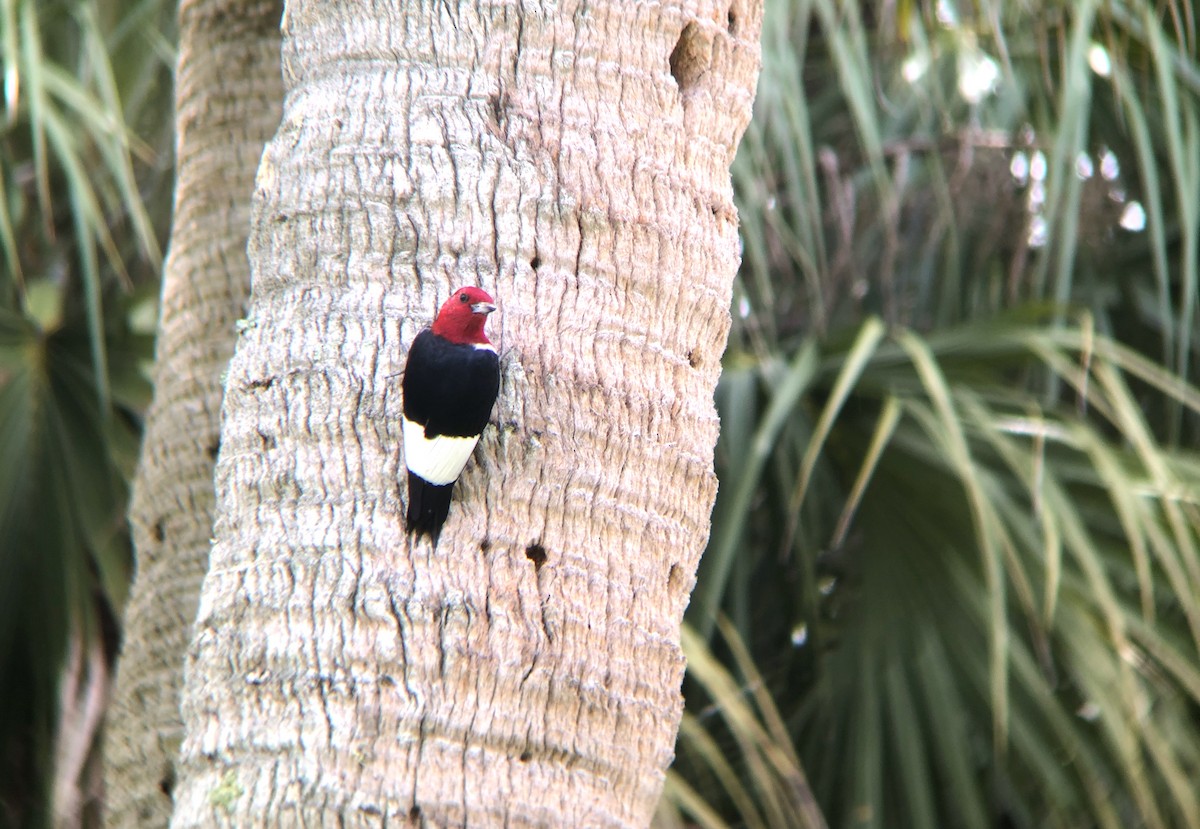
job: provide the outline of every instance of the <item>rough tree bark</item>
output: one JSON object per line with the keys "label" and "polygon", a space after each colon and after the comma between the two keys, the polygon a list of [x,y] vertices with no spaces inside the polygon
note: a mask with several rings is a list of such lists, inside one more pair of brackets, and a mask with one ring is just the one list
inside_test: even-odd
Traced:
{"label": "rough tree bark", "polygon": [[[639,826],[649,822],[671,755],[681,708],[679,626],[707,534],[716,484],[711,461],[718,427],[712,400],[727,332],[738,241],[728,168],[751,111],[762,6],[753,0],[419,3],[373,4],[311,0],[289,4],[284,19],[285,111],[259,171],[250,244],[253,285],[250,316],[227,377],[214,539],[182,696],[185,727],[173,825],[329,824]],[[493,421],[465,474],[438,549],[403,533],[399,373],[408,344],[453,287],[482,284],[501,306],[488,328],[501,351],[503,382]]]}
{"label": "rough tree bark", "polygon": [[137,572],[126,613],[124,640],[108,721],[105,745],[107,824],[114,827],[165,827],[171,815],[174,766],[182,736],[179,701],[184,659],[211,545],[214,497],[211,478],[218,447],[222,374],[234,349],[236,320],[244,315],[249,291],[249,266],[245,253],[254,176],[264,144],[278,126],[283,94],[279,63],[281,0],[184,0],[179,10],[180,36],[176,83],[176,138],[177,176],[170,252],[164,272],[153,396],[130,511],[137,557]]}

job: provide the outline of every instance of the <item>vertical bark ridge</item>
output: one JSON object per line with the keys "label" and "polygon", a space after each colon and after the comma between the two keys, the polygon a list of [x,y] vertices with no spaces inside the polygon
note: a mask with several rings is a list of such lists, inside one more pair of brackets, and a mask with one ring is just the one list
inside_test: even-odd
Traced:
{"label": "vertical bark ridge", "polygon": [[282,98],[279,57],[281,3],[249,0],[193,0],[180,5],[180,46],[176,82],[176,190],[170,250],[164,270],[153,401],[150,408],[130,512],[137,558],[137,572],[126,611],[124,640],[108,721],[105,747],[107,824],[116,827],[166,826],[171,814],[177,750],[182,739],[179,700],[185,652],[208,559],[214,503],[212,475],[218,450],[222,374],[233,351],[236,320],[244,314],[249,291],[249,268],[245,253],[253,179],[263,145],[278,124]]}
{"label": "vertical bark ridge", "polygon": [[[213,817],[213,791],[237,792],[218,807],[248,822],[397,820],[434,825],[640,826],[649,822],[674,747],[683,668],[678,629],[708,529],[716,484],[711,461],[718,428],[713,402],[739,250],[728,168],[749,115],[757,69],[760,4],[738,2],[740,26],[730,33],[728,0],[644,5],[594,2],[360,5],[306,1],[289,5],[284,25],[285,113],[258,175],[250,248],[254,279],[250,326],[241,339],[227,381],[213,561],[204,585],[184,704],[187,726],[175,826],[201,825]],[[409,342],[455,286],[473,283],[489,289],[501,307],[490,328],[502,356],[502,389],[493,420],[461,481],[438,550],[404,535],[398,373]]]}

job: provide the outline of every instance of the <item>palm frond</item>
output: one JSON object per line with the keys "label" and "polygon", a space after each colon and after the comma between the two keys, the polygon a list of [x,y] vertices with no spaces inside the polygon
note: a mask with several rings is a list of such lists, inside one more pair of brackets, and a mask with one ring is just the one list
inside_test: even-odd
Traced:
{"label": "palm frond", "polygon": [[[111,0],[0,0],[0,53],[4,98],[0,147],[0,379],[0,696],[6,701],[0,722],[0,823],[35,827],[73,819],[52,809],[95,807],[69,794],[76,775],[95,767],[96,701],[103,698],[106,670],[96,666],[115,655],[116,621],[130,575],[130,543],[124,520],[125,482],[131,471],[148,384],[142,369],[151,356],[150,336],[131,329],[131,309],[155,295],[161,245],[170,211],[170,48],[165,48],[174,14],[161,0],[143,0],[134,6]],[[61,774],[57,807],[48,792],[55,773]]]}
{"label": "palm frond", "polygon": [[[829,822],[861,825],[1200,826],[1196,797],[1186,783],[1197,776],[1200,549],[1200,459],[1191,448],[1200,429],[1195,330],[1200,202],[1200,66],[1191,4],[1121,0],[1073,4],[903,2],[878,6],[806,0],[768,5],[757,110],[733,171],[746,250],[725,372],[716,399],[724,424],[716,458],[722,485],[690,620],[706,641],[725,612],[766,679]],[[748,812],[727,794],[714,798],[725,821]],[[728,791],[688,776],[693,792]]]}
{"label": "palm frond", "polygon": [[[826,825],[814,798],[787,729],[750,656],[733,627],[723,622],[720,627],[737,674],[712,654],[701,637],[685,626],[681,640],[697,695],[706,701],[699,714],[685,713],[680,730],[679,750],[685,755],[684,763],[691,763],[693,775],[705,779],[722,792],[735,809],[739,824],[755,829],[823,829]],[[729,826],[711,804],[712,794],[701,795],[676,771],[670,772],[655,825],[660,827],[681,823],[684,814],[704,826]],[[736,767],[723,741],[737,744]]]}

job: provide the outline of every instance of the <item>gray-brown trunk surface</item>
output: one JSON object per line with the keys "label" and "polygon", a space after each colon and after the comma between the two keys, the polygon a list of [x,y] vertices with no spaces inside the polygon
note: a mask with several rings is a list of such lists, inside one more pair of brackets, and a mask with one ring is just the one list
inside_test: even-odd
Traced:
{"label": "gray-brown trunk surface", "polygon": [[[729,323],[728,310],[739,250],[728,168],[750,112],[758,64],[758,3],[507,2],[366,4],[312,1],[289,4],[284,20],[285,113],[259,171],[250,244],[253,286],[250,314],[227,377],[214,539],[182,701],[186,729],[173,825],[643,826],[649,822],[669,763],[681,709],[679,626],[707,534],[716,487],[711,461],[718,427],[712,400]],[[408,345],[454,286],[483,285],[500,305],[488,328],[502,355],[502,388],[492,421],[461,481],[438,549],[404,534],[399,378]]]}
{"label": "gray-brown trunk surface", "polygon": [[277,128],[282,105],[279,43],[280,2],[245,0],[185,0],[180,7],[180,37],[176,84],[176,194],[169,255],[164,270],[153,401],[150,408],[130,513],[138,567],[125,616],[124,641],[106,728],[105,757],[107,825],[114,827],[164,827],[170,819],[177,753],[182,738],[179,699],[185,655],[211,545],[214,499],[212,476],[218,449],[222,376],[235,343],[235,321],[244,315],[249,291],[249,267],[245,253],[254,176],[264,143]]}

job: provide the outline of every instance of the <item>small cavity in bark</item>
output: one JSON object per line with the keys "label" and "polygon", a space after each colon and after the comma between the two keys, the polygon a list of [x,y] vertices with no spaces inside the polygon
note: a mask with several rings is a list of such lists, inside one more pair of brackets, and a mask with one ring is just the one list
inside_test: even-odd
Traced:
{"label": "small cavity in bark", "polygon": [[173,767],[168,767],[164,772],[159,782],[159,790],[166,797],[170,798],[175,784],[175,772]]}
{"label": "small cavity in bark", "polygon": [[541,544],[535,542],[527,547],[525,552],[528,559],[532,561],[536,570],[540,570],[547,560],[547,551]]}
{"label": "small cavity in bark", "polygon": [[681,91],[685,93],[694,86],[707,70],[711,59],[711,44],[706,38],[700,27],[694,22],[690,22],[683,30],[669,58],[670,71]]}
{"label": "small cavity in bark", "polygon": [[667,586],[668,592],[673,598],[677,598],[685,588],[682,568],[677,564],[672,564],[669,569],[667,576]]}

